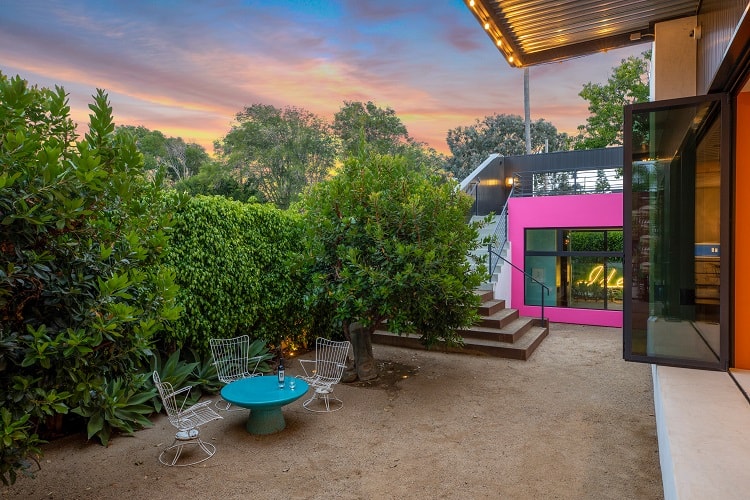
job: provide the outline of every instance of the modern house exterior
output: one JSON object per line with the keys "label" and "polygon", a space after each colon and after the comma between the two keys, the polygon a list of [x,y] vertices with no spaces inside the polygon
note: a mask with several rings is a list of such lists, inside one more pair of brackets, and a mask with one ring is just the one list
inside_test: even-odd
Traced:
{"label": "modern house exterior", "polygon": [[638,43],[652,44],[651,102],[624,107],[622,220],[623,234],[623,356],[626,360],[652,364],[662,476],[666,498],[747,498],[750,484],[746,470],[750,454],[750,397],[750,260],[745,257],[750,239],[747,228],[750,217],[750,33],[750,2],[746,0],[586,0],[572,1],[466,0],[467,6],[510,66],[519,68],[556,61]]}
{"label": "modern house exterior", "polygon": [[488,260],[497,280],[495,295],[527,317],[543,318],[554,322],[622,327],[623,307],[622,147],[577,151],[567,151],[503,157],[494,154],[462,182],[464,189],[476,197],[474,213],[481,216],[491,213],[499,214],[498,227],[503,228],[493,246],[494,256]]}
{"label": "modern house exterior", "polygon": [[[628,360],[723,370],[732,367],[750,369],[750,313],[742,306],[750,296],[750,264],[739,257],[747,238],[742,224],[750,217],[750,199],[742,195],[742,186],[750,183],[750,146],[746,139],[750,121],[750,19],[747,0],[652,0],[645,4],[626,0],[602,2],[596,0],[528,2],[505,0],[467,0],[466,4],[511,66],[520,67],[546,63],[636,43],[653,43],[652,102],[627,106],[625,112],[623,160],[624,176],[623,192],[624,268],[624,354]],[[681,330],[676,336],[667,332]]]}

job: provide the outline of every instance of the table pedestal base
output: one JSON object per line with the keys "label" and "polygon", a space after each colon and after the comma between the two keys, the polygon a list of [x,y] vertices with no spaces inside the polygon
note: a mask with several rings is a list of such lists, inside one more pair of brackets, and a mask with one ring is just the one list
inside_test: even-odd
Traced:
{"label": "table pedestal base", "polygon": [[250,434],[263,435],[270,434],[281,431],[285,428],[285,420],[280,406],[275,408],[255,409],[251,409],[246,425],[246,429]]}

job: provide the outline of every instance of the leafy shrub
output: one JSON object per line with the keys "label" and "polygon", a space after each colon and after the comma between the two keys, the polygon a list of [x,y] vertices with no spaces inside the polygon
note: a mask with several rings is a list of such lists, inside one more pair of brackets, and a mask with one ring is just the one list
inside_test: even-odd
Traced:
{"label": "leafy shrub", "polygon": [[71,410],[84,417],[90,434],[106,444],[113,429],[128,431],[145,423],[138,373],[150,355],[152,339],[167,321],[179,318],[173,272],[159,263],[168,244],[169,215],[159,185],[145,181],[142,174],[142,157],[128,137],[115,137],[113,118],[106,94],[99,89],[91,106],[89,133],[78,143],[64,90],[32,87],[19,77],[10,79],[0,73],[0,325],[0,404],[3,409],[0,434],[5,436],[0,453],[0,475],[4,483],[15,481],[17,471],[26,471],[31,457],[39,453],[40,436],[52,430],[49,425]]}
{"label": "leafy shrub", "polygon": [[221,197],[196,196],[176,210],[173,237],[167,259],[177,272],[177,282],[180,288],[178,299],[185,311],[165,340],[183,349],[192,348],[204,354],[209,352],[208,342],[211,337],[227,338],[246,333],[267,343],[279,343],[282,338],[296,337],[301,334],[302,302],[289,265],[292,256],[296,254],[301,231],[298,219],[291,214],[266,205],[243,203]]}
{"label": "leafy shrub", "polygon": [[368,336],[385,320],[391,332],[420,335],[426,345],[442,342],[461,342],[461,337],[455,329],[475,323],[478,299],[474,292],[486,270],[482,267],[472,270],[467,258],[468,252],[477,246],[478,228],[463,222],[473,200],[455,189],[455,183],[447,181],[426,168],[420,168],[406,157],[362,153],[349,159],[337,177],[314,186],[300,204],[304,212],[308,249],[305,255],[310,276],[307,297],[312,316],[323,324],[340,325],[347,331],[351,323],[359,322]]}

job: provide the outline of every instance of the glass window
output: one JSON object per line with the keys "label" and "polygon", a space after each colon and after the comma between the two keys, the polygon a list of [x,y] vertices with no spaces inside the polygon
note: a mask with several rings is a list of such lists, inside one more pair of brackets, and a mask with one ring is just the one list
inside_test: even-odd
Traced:
{"label": "glass window", "polygon": [[624,326],[625,358],[629,360],[723,369],[728,365],[728,326],[721,316],[722,272],[726,273],[726,248],[721,246],[722,235],[728,235],[729,224],[721,221],[728,216],[722,211],[723,197],[722,172],[726,172],[729,164],[721,144],[729,134],[729,116],[720,112],[727,104],[725,95],[712,95],[627,107],[626,154],[630,159],[625,166],[627,228],[626,261],[626,282],[630,283],[624,294]]}
{"label": "glass window", "polygon": [[555,229],[536,229],[527,231],[526,236],[526,249],[532,251],[555,251],[557,248],[557,233]]}
{"label": "glass window", "polygon": [[605,231],[564,231],[566,238],[570,240],[570,251],[585,252],[601,252],[606,250]]}
{"label": "glass window", "polygon": [[[591,309],[622,309],[623,268],[622,237],[622,229],[526,229],[526,271],[532,276],[526,278],[525,297],[525,305],[541,305],[541,286],[530,277],[533,277],[550,288],[551,300],[545,299],[545,305]],[[550,242],[560,242],[558,251]]]}
{"label": "glass window", "polygon": [[[551,294],[555,293],[557,286],[558,269],[557,258],[553,256],[527,256],[525,264],[527,273],[532,277],[526,277],[525,290],[525,303],[529,305],[541,305],[543,288],[537,282],[541,282],[549,288]],[[545,295],[545,305],[555,305],[554,300]]]}

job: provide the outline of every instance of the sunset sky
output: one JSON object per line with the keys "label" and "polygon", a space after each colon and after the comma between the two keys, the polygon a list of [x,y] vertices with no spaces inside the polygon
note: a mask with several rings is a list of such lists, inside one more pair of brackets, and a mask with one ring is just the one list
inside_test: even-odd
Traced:
{"label": "sunset sky", "polygon": [[[74,121],[87,124],[91,96],[98,87],[108,91],[117,125],[140,125],[202,145],[213,153],[212,142],[228,133],[236,113],[255,103],[303,108],[329,121],[346,101],[372,101],[379,106],[393,108],[413,137],[447,154],[446,131],[496,113],[523,115],[523,70],[509,67],[462,0],[214,0],[142,0],[116,1],[88,0],[25,0],[11,3],[0,0],[0,71],[8,76],[18,76],[41,86],[62,85],[69,94]],[[561,131],[573,133],[588,117],[587,103],[577,95],[586,82],[604,82],[621,59],[647,51],[649,44],[530,68],[531,120],[547,119]]]}

